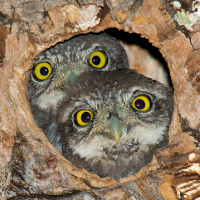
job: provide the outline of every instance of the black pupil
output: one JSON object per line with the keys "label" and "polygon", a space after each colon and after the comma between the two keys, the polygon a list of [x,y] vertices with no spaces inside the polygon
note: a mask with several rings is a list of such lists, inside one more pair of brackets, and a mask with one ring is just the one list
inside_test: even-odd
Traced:
{"label": "black pupil", "polygon": [[95,56],[92,58],[92,62],[94,65],[98,65],[100,62],[101,61],[99,56]]}
{"label": "black pupil", "polygon": [[91,116],[89,112],[84,112],[81,117],[81,120],[85,123],[86,123],[90,122],[91,118]]}
{"label": "black pupil", "polygon": [[43,66],[40,70],[41,75],[46,76],[47,75],[49,71],[48,68],[44,67]]}
{"label": "black pupil", "polygon": [[137,99],[135,102],[135,107],[138,109],[143,109],[145,106],[145,102],[141,99]]}

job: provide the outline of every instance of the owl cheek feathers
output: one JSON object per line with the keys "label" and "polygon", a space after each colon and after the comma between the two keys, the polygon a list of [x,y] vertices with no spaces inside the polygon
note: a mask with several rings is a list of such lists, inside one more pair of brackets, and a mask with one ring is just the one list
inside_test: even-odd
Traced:
{"label": "owl cheek feathers", "polygon": [[131,132],[133,136],[135,141],[137,141],[142,145],[151,145],[158,144],[166,137],[168,130],[166,126],[152,127],[147,129],[146,127],[142,126],[136,126],[138,127],[133,127],[131,131],[129,132]]}
{"label": "owl cheek feathers", "polygon": [[41,110],[45,110],[46,111],[51,110],[51,109],[56,107],[60,101],[62,101],[64,98],[66,96],[64,92],[57,90],[55,90],[51,92],[50,93],[46,92],[39,96],[35,103],[36,103],[36,104]]}

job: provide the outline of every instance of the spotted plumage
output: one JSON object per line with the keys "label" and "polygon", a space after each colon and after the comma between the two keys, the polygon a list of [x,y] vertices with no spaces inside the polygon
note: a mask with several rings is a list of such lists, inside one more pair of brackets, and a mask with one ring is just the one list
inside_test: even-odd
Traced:
{"label": "spotted plumage", "polygon": [[51,121],[45,128],[47,131],[52,123],[56,123],[59,128],[57,133],[60,140],[54,143],[55,146],[60,146],[63,155],[78,167],[83,168],[102,177],[109,176],[118,180],[118,179],[135,173],[146,164],[151,161],[154,151],[168,142],[168,131],[173,109],[173,95],[171,89],[158,82],[137,73],[131,70],[118,70],[120,71],[98,72],[100,71],[87,72],[80,76],[73,85],[65,90],[68,97],[60,103],[57,114],[55,119]]}
{"label": "spotted plumage", "polygon": [[[80,35],[72,38],[62,43],[59,43],[43,52],[39,56],[35,61],[33,68],[30,75],[30,80],[28,88],[28,92],[32,110],[37,123],[44,131],[50,142],[55,143],[59,139],[56,137],[57,131],[57,124],[50,124],[49,131],[46,130],[46,123],[54,117],[57,110],[57,107],[64,98],[66,98],[66,92],[63,92],[63,89],[74,82],[79,75],[86,71],[91,71],[95,70],[100,71],[114,71],[123,68],[128,68],[128,61],[126,53],[122,46],[113,38],[104,33],[94,34]],[[56,147],[61,151],[61,147]]]}

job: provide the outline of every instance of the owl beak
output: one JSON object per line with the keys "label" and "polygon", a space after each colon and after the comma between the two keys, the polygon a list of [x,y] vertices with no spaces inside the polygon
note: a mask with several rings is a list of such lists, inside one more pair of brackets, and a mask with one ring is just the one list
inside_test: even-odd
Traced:
{"label": "owl beak", "polygon": [[108,127],[110,131],[116,142],[119,142],[122,135],[122,130],[124,127],[122,122],[119,118],[115,116],[111,116],[110,120],[109,118],[109,123]]}
{"label": "owl beak", "polygon": [[69,85],[72,83],[74,83],[75,79],[78,77],[78,74],[74,72],[69,72],[68,79],[67,77],[66,84]]}

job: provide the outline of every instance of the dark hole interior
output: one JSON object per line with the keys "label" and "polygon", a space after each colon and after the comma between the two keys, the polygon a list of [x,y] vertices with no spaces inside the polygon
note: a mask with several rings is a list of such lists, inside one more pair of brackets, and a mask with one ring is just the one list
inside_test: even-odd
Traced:
{"label": "dark hole interior", "polygon": [[119,30],[112,28],[114,29],[107,29],[105,32],[114,37],[123,45],[127,52],[129,59],[130,67],[137,70],[138,72],[165,84],[171,87],[172,87],[172,84],[169,71],[167,64],[167,63],[160,52],[158,48],[154,47],[147,39],[143,38],[138,34],[134,33],[131,34],[123,31],[119,31]]}

